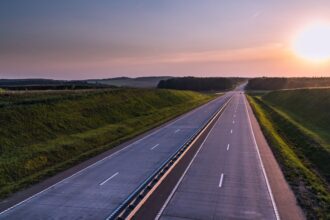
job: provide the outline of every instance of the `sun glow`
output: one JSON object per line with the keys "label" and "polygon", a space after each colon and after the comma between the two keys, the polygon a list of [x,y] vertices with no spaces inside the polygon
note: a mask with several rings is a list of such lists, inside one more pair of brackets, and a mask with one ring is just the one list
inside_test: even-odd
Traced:
{"label": "sun glow", "polygon": [[301,57],[311,61],[321,62],[330,60],[330,24],[320,23],[312,25],[305,28],[300,32],[299,32],[294,41],[293,45],[293,49],[296,54]]}

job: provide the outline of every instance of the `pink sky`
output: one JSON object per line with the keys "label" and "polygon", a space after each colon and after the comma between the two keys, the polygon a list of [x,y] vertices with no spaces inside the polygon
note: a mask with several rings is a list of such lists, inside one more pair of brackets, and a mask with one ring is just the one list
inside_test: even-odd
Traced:
{"label": "pink sky", "polygon": [[319,21],[330,22],[330,2],[323,0],[314,1],[302,0],[283,1],[279,0],[264,1],[260,0],[251,2],[243,0],[230,2],[210,0],[200,1],[191,1],[189,5],[183,0],[169,0],[162,3],[148,0],[133,2],[125,1],[98,1],[94,5],[87,1],[69,1],[61,0],[49,3],[39,0],[32,0],[24,3],[14,0],[6,3],[0,3],[0,19],[2,23],[0,43],[0,78],[26,78],[35,77],[61,79],[107,78],[121,76],[153,76],[160,75],[183,76],[310,76],[330,76],[330,62],[315,63],[302,59],[293,52],[292,45],[295,35],[308,24]]}

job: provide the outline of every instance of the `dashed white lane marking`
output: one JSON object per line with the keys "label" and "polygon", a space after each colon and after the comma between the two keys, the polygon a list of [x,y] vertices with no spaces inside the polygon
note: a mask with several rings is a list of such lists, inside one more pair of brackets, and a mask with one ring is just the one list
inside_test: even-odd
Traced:
{"label": "dashed white lane marking", "polygon": [[219,184],[219,188],[221,188],[223,184],[223,181],[224,175],[225,174],[221,173]]}
{"label": "dashed white lane marking", "polygon": [[235,123],[234,119],[232,123],[235,124]]}
{"label": "dashed white lane marking", "polygon": [[151,148],[149,149],[152,150],[159,146],[159,144],[157,144]]}
{"label": "dashed white lane marking", "polygon": [[177,131],[176,129],[174,133],[176,133],[180,131],[180,129],[177,129]]}
{"label": "dashed white lane marking", "polygon": [[228,144],[227,147],[227,152],[229,150],[230,144]]}
{"label": "dashed white lane marking", "polygon": [[233,131],[232,128],[230,132],[232,135]]}
{"label": "dashed white lane marking", "polygon": [[114,174],[105,180],[103,182],[99,184],[101,186],[105,184],[107,182],[112,179],[120,173],[118,172]]}

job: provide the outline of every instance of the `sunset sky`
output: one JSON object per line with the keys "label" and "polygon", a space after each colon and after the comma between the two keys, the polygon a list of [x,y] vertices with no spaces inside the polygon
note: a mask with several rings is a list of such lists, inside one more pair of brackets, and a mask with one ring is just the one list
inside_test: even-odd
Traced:
{"label": "sunset sky", "polygon": [[[330,61],[315,62],[302,57],[293,50],[293,45],[298,34],[307,27],[317,23],[330,24],[330,0],[234,0],[123,0],[94,0],[0,0],[0,78],[37,78],[72,79],[101,78],[124,76],[143,76],[160,75],[183,76],[191,75],[196,76],[330,76]],[[329,48],[330,39],[320,45]]]}

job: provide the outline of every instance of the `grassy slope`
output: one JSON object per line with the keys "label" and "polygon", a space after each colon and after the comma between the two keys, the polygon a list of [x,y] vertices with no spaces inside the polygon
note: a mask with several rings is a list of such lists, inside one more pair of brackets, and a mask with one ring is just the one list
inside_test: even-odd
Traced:
{"label": "grassy slope", "polygon": [[[260,123],[264,133],[281,167],[288,182],[295,193],[299,203],[302,207],[307,215],[308,219],[329,219],[330,199],[330,195],[329,186],[326,177],[327,170],[323,169],[328,166],[329,160],[325,159],[329,156],[323,147],[311,136],[299,125],[286,115],[278,111],[263,101],[259,98],[250,96],[249,100],[254,111]],[[314,159],[320,157],[319,162]]]}
{"label": "grassy slope", "polygon": [[330,149],[330,89],[298,89],[300,90],[280,91],[271,92],[264,96],[262,99],[274,105],[279,109],[285,112],[296,121],[300,123],[314,134],[320,138],[328,149]]}
{"label": "grassy slope", "polygon": [[115,146],[122,142],[193,108],[210,100],[213,96],[187,91],[155,90],[119,89],[121,90],[110,90],[86,92],[72,92],[58,93],[54,92],[36,93],[22,93],[0,94],[0,101],[0,196],[3,197],[12,192],[66,168],[78,162]]}

